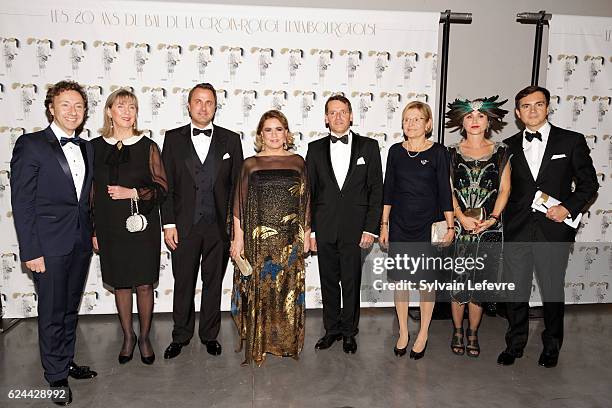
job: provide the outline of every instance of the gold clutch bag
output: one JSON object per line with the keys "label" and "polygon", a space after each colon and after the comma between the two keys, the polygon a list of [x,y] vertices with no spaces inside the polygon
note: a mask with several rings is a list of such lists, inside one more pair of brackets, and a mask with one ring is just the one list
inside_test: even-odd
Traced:
{"label": "gold clutch bag", "polygon": [[252,274],[252,267],[248,261],[241,255],[238,259],[234,260],[235,265],[237,266],[243,276],[251,276]]}
{"label": "gold clutch bag", "polygon": [[483,221],[486,217],[486,213],[484,207],[479,207],[481,208],[467,208],[462,212],[465,216],[473,218],[479,221]]}

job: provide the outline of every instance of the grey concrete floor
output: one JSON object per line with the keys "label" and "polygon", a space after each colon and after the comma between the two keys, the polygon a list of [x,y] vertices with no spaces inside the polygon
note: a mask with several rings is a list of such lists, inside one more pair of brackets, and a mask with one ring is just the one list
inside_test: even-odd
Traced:
{"label": "grey concrete floor", "polygon": [[[482,353],[479,359],[455,356],[450,351],[451,321],[432,321],[428,348],[424,359],[417,361],[394,357],[392,349],[396,340],[397,325],[393,309],[363,309],[358,340],[359,350],[354,356],[343,353],[341,343],[336,343],[331,349],[315,352],[314,344],[323,331],[320,310],[307,310],[305,347],[299,360],[269,356],[262,367],[241,367],[242,354],[233,352],[236,342],[236,331],[229,314],[224,313],[219,339],[225,350],[218,358],[208,355],[196,336],[177,358],[164,361],[162,353],[171,340],[172,319],[170,314],[155,315],[152,338],[158,359],[152,367],[143,365],[137,355],[130,363],[120,367],[116,359],[122,341],[117,316],[84,316],[79,321],[76,361],[98,371],[98,377],[92,380],[70,380],[74,395],[73,407],[101,408],[106,407],[154,408],[159,407],[307,407],[320,408],[337,407],[374,408],[397,407],[612,407],[612,305],[567,306],[565,325],[566,335],[558,367],[549,370],[538,366],[537,360],[541,350],[540,333],[544,327],[541,319],[531,320],[529,343],[524,356],[511,367],[496,366],[496,357],[504,347],[505,319],[485,317],[479,333]],[[0,407],[51,407],[49,401],[9,400],[6,395],[10,389],[39,389],[46,388],[39,359],[36,320],[28,318],[0,337]],[[410,321],[412,339],[416,338],[419,323]]]}

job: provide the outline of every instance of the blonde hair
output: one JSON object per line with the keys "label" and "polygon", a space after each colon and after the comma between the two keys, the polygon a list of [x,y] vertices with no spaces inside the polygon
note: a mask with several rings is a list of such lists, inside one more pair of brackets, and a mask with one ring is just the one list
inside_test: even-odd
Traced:
{"label": "blonde hair", "polygon": [[427,122],[431,121],[431,128],[427,130],[426,137],[430,137],[432,133],[433,129],[433,121],[432,117],[433,117],[432,111],[429,105],[423,102],[419,101],[412,101],[407,104],[404,108],[401,115],[402,127],[403,129],[403,123],[404,117],[407,111],[411,109],[417,109],[425,118]]}
{"label": "blonde hair", "polygon": [[262,134],[265,121],[269,119],[277,119],[281,124],[287,131],[286,144],[285,150],[289,150],[294,148],[294,138],[292,133],[290,132],[287,118],[283,113],[277,110],[269,110],[263,114],[261,118],[257,127],[255,140],[254,145],[255,151],[258,153],[262,151],[264,147],[263,138]]}
{"label": "blonde hair", "polygon": [[120,88],[109,95],[107,99],[103,110],[104,112],[104,120],[102,129],[100,130],[100,134],[104,137],[113,137],[113,131],[112,118],[107,115],[107,110],[111,108],[117,99],[128,99],[133,102],[136,108],[136,116],[135,121],[133,127],[133,135],[137,136],[142,134],[142,131],[138,129],[137,120],[138,112],[139,110],[138,105],[138,101],[136,96],[133,92],[128,89],[124,88]]}

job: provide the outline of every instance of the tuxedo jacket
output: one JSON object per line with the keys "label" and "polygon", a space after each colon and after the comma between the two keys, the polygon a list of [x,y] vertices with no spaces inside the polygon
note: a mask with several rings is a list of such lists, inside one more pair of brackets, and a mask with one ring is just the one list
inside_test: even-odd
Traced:
{"label": "tuxedo jacket", "polygon": [[308,175],[311,191],[311,207],[312,231],[316,233],[316,241],[329,242],[341,241],[359,243],[363,232],[366,231],[375,234],[379,233],[382,204],[383,189],[381,159],[378,144],[375,140],[360,136],[352,131],[350,162],[344,185],[339,187],[333,170],[330,152],[331,135],[309,144],[306,160]]}
{"label": "tuxedo jacket", "polygon": [[[511,165],[511,191],[505,212],[504,234],[507,241],[532,241],[531,233],[532,223],[537,224],[549,242],[573,242],[575,237],[575,230],[564,223],[557,223],[546,218],[544,213],[538,211],[534,212],[531,207],[535,193],[539,190],[559,200],[574,218],[585,209],[596,193],[599,187],[589,148],[583,135],[551,125],[550,133],[537,177],[534,179],[523,151],[523,131],[503,141],[508,145]],[[572,192],[572,182],[576,184]]]}
{"label": "tuxedo jacket", "polygon": [[[166,132],[162,152],[162,159],[168,179],[168,195],[161,207],[162,224],[175,224],[177,228],[179,237],[188,235],[194,222],[196,191],[195,170],[200,164],[196,151],[191,139],[191,128],[190,124]],[[239,135],[227,129],[213,125],[212,139],[207,157],[211,157],[214,176],[214,182],[213,191],[217,224],[221,235],[225,241],[229,240],[227,229],[227,216],[235,181],[239,175],[243,159],[242,147]]]}
{"label": "tuxedo jacket", "polygon": [[93,149],[91,143],[87,141],[80,144],[86,171],[83,183],[78,200],[69,166],[59,141],[50,126],[41,131],[20,136],[15,145],[11,161],[11,175],[10,179],[12,211],[19,244],[21,260],[25,262],[43,256],[61,256],[69,254],[79,239],[85,250],[92,250],[92,225],[89,201],[93,174]]}

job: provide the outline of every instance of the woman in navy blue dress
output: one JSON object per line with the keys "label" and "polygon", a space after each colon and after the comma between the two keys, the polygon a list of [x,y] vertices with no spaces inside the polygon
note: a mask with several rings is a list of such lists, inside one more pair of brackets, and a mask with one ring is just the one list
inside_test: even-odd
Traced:
{"label": "woman in navy blue dress", "polygon": [[[383,247],[389,246],[389,256],[402,255],[406,254],[412,257],[435,256],[431,243],[431,227],[434,222],[441,220],[442,212],[447,224],[447,231],[443,240],[445,244],[450,244],[454,238],[454,225],[448,152],[445,147],[428,139],[433,127],[431,108],[426,104],[416,101],[408,104],[404,109],[402,115],[402,125],[405,141],[392,146],[388,153],[384,185],[384,206],[380,238],[380,242]],[[428,337],[428,330],[435,303],[435,292],[420,290],[421,326],[410,354],[411,358],[418,359],[424,356]],[[395,290],[394,297],[399,324],[399,338],[394,348],[395,355],[401,356],[405,354],[410,337],[408,330],[408,290]],[[413,281],[417,286],[420,279],[432,281],[432,271],[424,271],[420,274],[411,271],[395,268],[387,271],[388,278],[393,281]]]}

